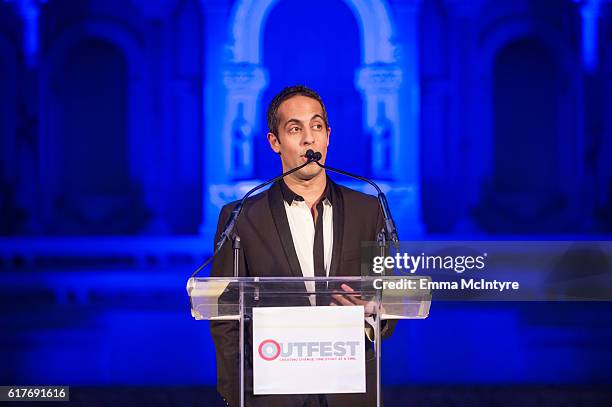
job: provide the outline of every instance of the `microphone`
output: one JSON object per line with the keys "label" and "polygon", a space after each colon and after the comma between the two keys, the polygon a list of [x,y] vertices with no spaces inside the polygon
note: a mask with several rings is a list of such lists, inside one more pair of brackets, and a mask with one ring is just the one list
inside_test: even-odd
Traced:
{"label": "microphone", "polygon": [[315,152],[311,149],[310,149],[306,151],[305,156],[313,161],[318,161],[322,158],[322,154],[319,152]]}
{"label": "microphone", "polygon": [[215,250],[211,257],[210,257],[192,273],[191,278],[195,277],[199,272],[209,264],[220,251],[223,246],[231,237],[234,228],[242,211],[243,206],[246,201],[253,193],[262,188],[281,179],[286,176],[301,169],[316,160],[321,160],[321,153],[308,150],[305,154],[307,161],[303,164],[257,186],[248,191],[232,211],[218,240],[215,246]]}
{"label": "microphone", "polygon": [[377,184],[373,181],[367,178],[363,177],[338,169],[321,164],[319,161],[322,157],[321,152],[315,152],[309,149],[306,153],[306,157],[313,160],[318,165],[322,168],[368,183],[374,187],[378,194],[377,196],[381,210],[383,214],[385,231],[388,239],[399,251],[399,239],[396,226],[391,214],[387,199],[385,195]]}

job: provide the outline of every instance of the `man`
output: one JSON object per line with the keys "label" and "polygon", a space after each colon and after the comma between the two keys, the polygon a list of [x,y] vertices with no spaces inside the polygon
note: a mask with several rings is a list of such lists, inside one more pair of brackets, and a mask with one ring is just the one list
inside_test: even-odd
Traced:
{"label": "man", "polygon": [[[337,276],[360,275],[360,250],[362,241],[374,241],[383,227],[382,215],[377,200],[373,197],[338,185],[328,178],[325,171],[314,162],[271,186],[268,190],[248,199],[234,231],[242,241],[240,261],[240,276]],[[323,155],[320,162],[325,163],[331,130],[323,102],[316,92],[303,86],[284,88],[271,102],[267,112],[269,132],[267,138],[272,150],[280,156],[283,172],[306,163],[305,152],[310,149]],[[376,383],[374,354],[370,346],[366,353],[367,381],[367,393],[359,394],[254,396],[252,389],[252,359],[245,358],[247,377],[245,403],[250,406],[375,406]],[[216,348],[218,383],[218,391],[230,406],[238,406],[238,327],[236,321],[211,322],[211,332]],[[227,242],[213,265],[211,276],[233,276],[233,255],[231,242]],[[217,241],[236,202],[223,206],[219,219],[215,242]],[[355,297],[335,295],[330,305],[352,305],[361,301]],[[392,329],[392,324],[386,324],[383,332],[386,336]],[[311,293],[316,290],[313,284],[304,288]],[[350,293],[351,288],[343,284],[342,289]]]}

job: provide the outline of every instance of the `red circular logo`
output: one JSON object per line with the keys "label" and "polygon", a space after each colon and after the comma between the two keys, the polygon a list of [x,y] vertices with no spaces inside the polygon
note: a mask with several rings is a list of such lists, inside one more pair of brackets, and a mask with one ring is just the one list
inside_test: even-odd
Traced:
{"label": "red circular logo", "polygon": [[258,349],[259,354],[263,359],[267,361],[271,361],[275,359],[280,355],[281,350],[279,342],[269,339],[268,339],[261,342]]}

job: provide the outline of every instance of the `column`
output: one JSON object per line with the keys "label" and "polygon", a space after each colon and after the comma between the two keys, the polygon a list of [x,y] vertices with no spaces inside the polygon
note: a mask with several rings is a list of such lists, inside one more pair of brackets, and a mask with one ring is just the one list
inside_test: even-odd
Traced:
{"label": "column", "polygon": [[[420,148],[420,107],[419,44],[419,23],[421,0],[391,0],[391,7],[395,16],[394,36],[398,43],[396,47],[396,65],[384,67],[385,73],[381,76],[373,95],[384,93],[391,103],[386,111],[395,124],[396,128],[392,170],[393,189],[389,192],[389,199],[402,239],[419,237],[423,232],[421,205]],[[368,106],[368,116],[373,109]]]}

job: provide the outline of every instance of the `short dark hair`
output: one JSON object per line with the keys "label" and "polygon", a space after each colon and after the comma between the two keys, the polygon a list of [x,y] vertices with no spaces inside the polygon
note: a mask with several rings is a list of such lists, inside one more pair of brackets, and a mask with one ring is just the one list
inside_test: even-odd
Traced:
{"label": "short dark hair", "polygon": [[326,128],[328,128],[328,118],[325,106],[319,94],[315,91],[303,85],[295,85],[297,86],[286,87],[273,98],[268,107],[267,112],[267,121],[269,132],[278,137],[278,127],[279,125],[278,110],[281,104],[286,100],[296,96],[303,96],[311,98],[319,102],[321,106],[323,114],[323,118]]}

